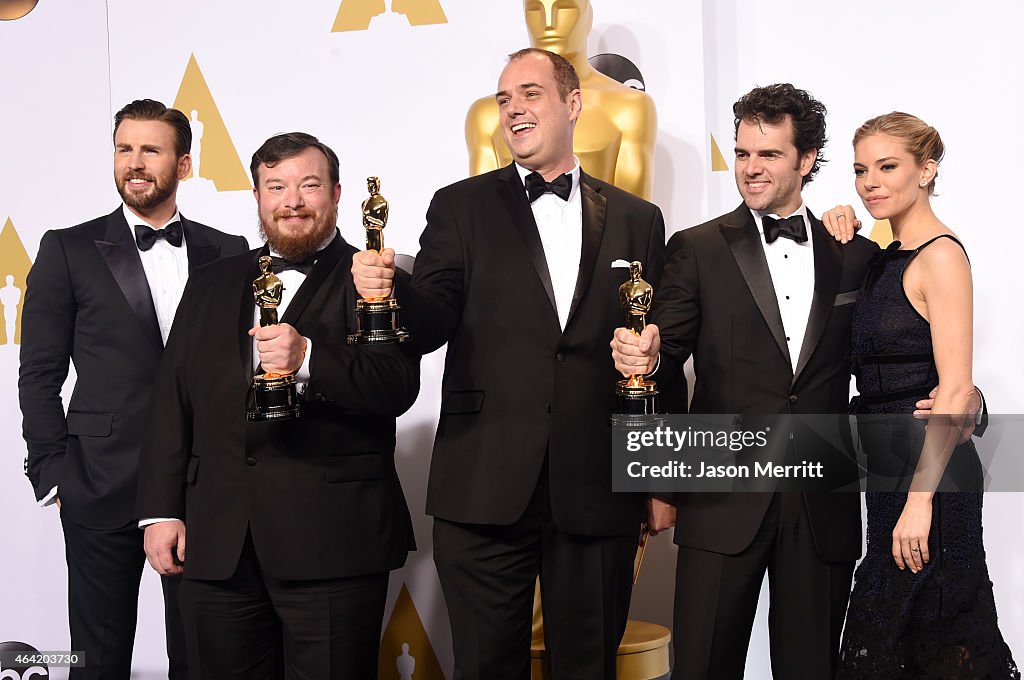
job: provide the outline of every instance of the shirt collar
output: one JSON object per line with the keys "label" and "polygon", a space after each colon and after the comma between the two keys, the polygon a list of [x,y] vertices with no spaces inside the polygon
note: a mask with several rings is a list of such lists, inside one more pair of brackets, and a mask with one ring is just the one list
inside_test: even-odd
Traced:
{"label": "shirt collar", "polygon": [[[575,164],[572,170],[568,173],[572,181],[572,186],[568,200],[571,201],[574,197],[579,188],[581,170],[578,158],[573,156]],[[534,171],[524,167],[517,162],[513,162],[519,174],[523,186],[525,186],[526,177]]]}
{"label": "shirt collar", "polygon": [[811,226],[808,218],[806,204],[802,201],[800,206],[789,215],[784,217],[775,213],[750,209],[751,214],[754,218],[759,234],[763,237],[764,233],[763,224],[763,217],[768,216],[777,219],[785,219],[797,215],[802,216],[804,221],[808,236],[808,241],[798,245],[810,245]]}
{"label": "shirt collar", "polygon": [[[137,225],[150,225],[144,219],[136,214],[124,203],[122,203],[122,209],[125,220],[130,227]],[[176,221],[181,221],[180,212],[176,209],[173,216],[160,227],[161,229],[165,227],[169,224]]]}

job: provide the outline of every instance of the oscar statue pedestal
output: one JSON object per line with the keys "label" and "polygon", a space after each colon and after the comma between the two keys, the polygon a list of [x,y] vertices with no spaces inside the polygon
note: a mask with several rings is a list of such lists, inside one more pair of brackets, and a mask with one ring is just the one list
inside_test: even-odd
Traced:
{"label": "oscar statue pedestal", "polygon": [[[669,655],[670,631],[663,626],[652,623],[630,620],[627,624],[625,633],[618,649],[616,667],[618,680],[662,680],[667,678],[670,671]],[[532,639],[531,646],[531,680],[554,680],[545,665],[544,639]]]}

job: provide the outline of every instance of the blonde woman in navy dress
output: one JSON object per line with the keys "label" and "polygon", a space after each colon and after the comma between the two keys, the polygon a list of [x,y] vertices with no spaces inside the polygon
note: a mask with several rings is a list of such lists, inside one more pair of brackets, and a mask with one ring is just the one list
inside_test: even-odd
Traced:
{"label": "blonde woman in navy dress", "polygon": [[975,413],[978,400],[972,377],[972,277],[968,256],[955,234],[934,215],[930,202],[944,148],[937,131],[912,115],[896,112],[869,120],[854,134],[856,189],[872,218],[890,220],[895,241],[872,265],[857,298],[852,327],[853,365],[859,393],[852,408],[857,414],[912,414],[916,402],[937,388],[928,428],[911,418],[880,417],[862,436],[870,470],[895,481],[890,486],[868,483],[868,550],[857,570],[843,640],[839,678],[1021,678],[997,625],[996,610],[982,542],[982,471],[970,437],[969,417],[944,415]]}

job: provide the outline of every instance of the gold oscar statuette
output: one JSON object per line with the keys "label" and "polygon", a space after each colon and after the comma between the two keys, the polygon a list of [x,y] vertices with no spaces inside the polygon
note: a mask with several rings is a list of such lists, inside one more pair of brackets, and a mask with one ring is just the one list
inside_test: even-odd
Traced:
{"label": "gold oscar statuette", "polygon": [[[247,415],[249,421],[264,421],[297,418],[301,416],[301,402],[298,396],[296,379],[293,373],[281,373],[265,372],[254,377],[249,393]],[[259,263],[261,274],[252,283],[254,299],[260,310],[260,326],[276,325],[279,321],[277,309],[281,302],[284,289],[282,281],[271,270],[272,259],[268,256],[260,256]]]}
{"label": "gold oscar statuette", "polygon": [[[356,302],[357,330],[346,338],[349,344],[375,344],[404,342],[409,339],[409,332],[399,325],[399,306],[393,296],[362,298]],[[380,193],[380,181],[378,177],[372,176],[367,178],[367,188],[370,195],[362,204],[362,222],[366,232],[366,249],[380,253],[384,251],[383,231],[388,219],[389,203]]]}
{"label": "gold oscar statuette", "polygon": [[[652,306],[654,290],[652,286],[642,278],[643,267],[639,261],[630,262],[630,280],[620,286],[619,291],[620,303],[627,315],[625,325],[628,330],[637,335],[642,333],[646,324],[646,316]],[[617,405],[617,414],[628,417],[652,415],[656,413],[658,391],[654,381],[646,380],[642,374],[635,374],[624,380],[618,381],[616,387]]]}

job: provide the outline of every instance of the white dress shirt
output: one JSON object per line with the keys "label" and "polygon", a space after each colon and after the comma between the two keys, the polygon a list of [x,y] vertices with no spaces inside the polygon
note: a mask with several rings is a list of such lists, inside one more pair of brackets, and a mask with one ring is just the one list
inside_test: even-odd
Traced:
{"label": "white dress shirt", "polygon": [[[547,193],[537,198],[531,205],[544,251],[555,299],[557,314],[561,329],[565,329],[579,273],[582,247],[582,201],[580,187],[580,166],[577,158],[576,163],[570,174],[573,184],[568,200],[564,200],[552,193]],[[525,186],[525,178],[533,172],[516,163],[516,167]]]}
{"label": "white dress shirt", "polygon": [[[188,258],[184,230],[181,247],[174,247],[164,239],[157,239],[149,251],[138,251],[153,300],[162,340],[166,344],[175,313],[188,278]],[[128,206],[123,204],[123,213],[134,241],[134,225],[142,225],[152,228],[140,217],[135,214]],[[180,221],[178,210],[161,228],[175,221]]]}
{"label": "white dress shirt", "polygon": [[[759,232],[761,245],[764,249],[785,332],[792,367],[795,371],[803,342],[813,297],[815,281],[812,232],[805,206],[802,202],[800,206],[792,215],[780,216],[775,214],[751,210]],[[780,237],[770,244],[765,243],[762,217],[766,215],[777,219],[799,214],[803,218],[808,238],[805,243],[798,243],[788,238]]]}

